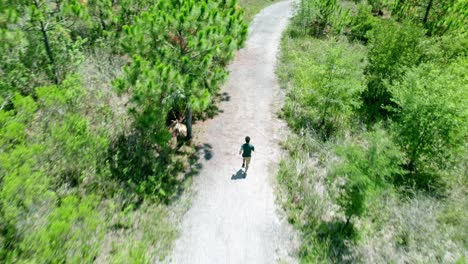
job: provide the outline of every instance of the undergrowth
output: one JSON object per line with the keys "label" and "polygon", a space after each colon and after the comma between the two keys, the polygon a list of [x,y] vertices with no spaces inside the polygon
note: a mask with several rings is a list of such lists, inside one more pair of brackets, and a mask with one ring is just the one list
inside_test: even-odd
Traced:
{"label": "undergrowth", "polygon": [[[466,105],[458,101],[466,95],[466,68],[459,63],[467,60],[464,53],[450,54],[439,49],[437,45],[446,45],[442,37],[425,36],[423,25],[408,21],[399,22],[390,18],[389,5],[376,3],[371,4],[318,0],[304,0],[299,3],[295,16],[283,37],[277,74],[287,95],[285,105],[280,114],[287,121],[293,132],[282,144],[287,153],[280,163],[278,178],[280,185],[280,200],[287,212],[289,220],[302,234],[302,245],[298,253],[302,263],[465,263],[468,252],[467,210]],[[388,41],[394,33],[399,35],[400,41],[394,43]],[[465,45],[463,41],[454,41],[453,46]]]}

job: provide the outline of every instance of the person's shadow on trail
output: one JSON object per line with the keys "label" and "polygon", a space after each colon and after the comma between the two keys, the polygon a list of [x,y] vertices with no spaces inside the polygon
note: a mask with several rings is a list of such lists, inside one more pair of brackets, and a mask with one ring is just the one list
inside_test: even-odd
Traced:
{"label": "person's shadow on trail", "polygon": [[246,178],[246,175],[242,169],[239,169],[236,173],[232,175],[231,180],[235,180],[244,179]]}

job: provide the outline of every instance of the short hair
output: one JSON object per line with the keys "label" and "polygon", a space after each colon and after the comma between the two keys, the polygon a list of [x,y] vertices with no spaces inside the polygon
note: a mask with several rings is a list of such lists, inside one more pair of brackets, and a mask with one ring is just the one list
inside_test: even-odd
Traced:
{"label": "short hair", "polygon": [[250,142],[250,138],[251,137],[247,136],[245,138],[246,143],[249,143]]}

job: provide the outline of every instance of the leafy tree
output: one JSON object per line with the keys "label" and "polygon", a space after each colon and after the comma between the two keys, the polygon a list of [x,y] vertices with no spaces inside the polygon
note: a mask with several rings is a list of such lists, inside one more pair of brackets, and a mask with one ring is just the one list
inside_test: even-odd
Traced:
{"label": "leafy tree", "polygon": [[[14,89],[27,94],[32,92],[33,86],[26,90],[21,86],[29,80],[34,80],[34,76],[38,73],[46,73],[49,79],[57,84],[64,79],[66,74],[74,63],[79,60],[77,50],[84,40],[74,39],[70,37],[70,29],[83,13],[83,5],[78,1],[71,0],[63,1],[44,1],[40,0],[28,1],[17,0],[19,1],[2,1],[2,6],[4,10],[1,15],[3,18],[2,33],[0,37],[8,39],[7,45],[14,48],[7,51],[8,56],[2,65],[7,77],[20,73],[22,78],[18,82],[13,76],[7,79],[14,79],[6,83]],[[44,80],[39,80],[35,84],[45,84]],[[12,36],[19,37],[16,39]]]}
{"label": "leafy tree", "polygon": [[[294,17],[292,22],[299,31],[299,34],[305,35],[322,36],[334,30],[337,32],[341,32],[349,14],[347,10],[341,8],[337,0],[301,0],[297,9],[297,13]],[[292,31],[293,35],[294,31]]]}
{"label": "leafy tree", "polygon": [[367,144],[350,143],[337,148],[337,153],[341,160],[341,162],[335,165],[330,173],[329,184],[336,184],[340,190],[335,198],[337,202],[344,211],[348,224],[352,216],[360,216],[366,211],[366,199],[368,199],[372,192],[387,187],[393,182],[393,178],[403,172],[401,168],[403,161],[403,154],[386,132],[377,126],[374,131],[363,134]]}
{"label": "leafy tree", "polygon": [[7,1],[2,0],[0,3],[0,95],[4,100],[1,106],[2,109],[10,103],[10,99],[14,96],[15,92],[20,87],[26,90],[31,90],[34,88],[28,87],[29,81],[32,75],[21,61],[19,54],[24,48],[26,40],[22,31],[18,29],[12,29],[11,25],[18,22],[18,16],[14,9],[10,8],[11,4]]}
{"label": "leafy tree", "polygon": [[144,58],[150,62],[170,66],[173,70],[178,71],[182,79],[183,85],[172,91],[171,97],[174,103],[171,110],[177,113],[185,111],[189,138],[191,137],[192,110],[198,112],[204,110],[209,104],[211,95],[215,92],[219,84],[225,77],[226,73],[224,68],[232,57],[235,50],[243,44],[247,34],[247,28],[242,19],[242,12],[237,8],[236,1],[196,1],[192,0],[179,2],[167,1],[161,1],[148,12],[143,13],[138,17],[133,25],[124,28],[126,35],[122,42],[124,49],[130,54],[134,54]]}
{"label": "leafy tree", "polygon": [[463,0],[444,0],[440,1],[428,0],[421,1],[409,0],[398,0],[394,3],[393,14],[401,20],[408,20],[423,24],[430,35],[440,35],[444,34],[448,31],[457,30],[464,27],[468,21],[468,16],[465,14],[468,7],[468,2]]}
{"label": "leafy tree", "polygon": [[370,5],[363,3],[359,3],[357,12],[351,19],[351,25],[350,34],[353,39],[357,39],[362,41],[366,43],[368,40],[367,36],[367,32],[371,30],[378,21],[378,19],[371,14],[372,7]]}
{"label": "leafy tree", "polygon": [[160,62],[156,64],[135,55],[132,64],[125,68],[125,77],[117,80],[116,85],[120,93],[127,92],[131,94],[129,111],[134,121],[134,134],[128,139],[122,138],[112,151],[111,167],[112,173],[125,182],[130,183],[131,187],[140,195],[155,194],[167,199],[173,181],[167,175],[168,149],[167,144],[171,137],[166,124],[168,114],[173,100],[171,96],[174,92],[182,89],[183,80],[179,72],[169,65]]}
{"label": "leafy tree", "polygon": [[139,133],[142,133],[142,137],[147,139],[149,144],[155,143],[164,147],[170,137],[169,133],[166,127],[167,114],[170,108],[171,99],[170,95],[181,88],[183,84],[182,78],[178,71],[174,70],[172,66],[161,63],[155,64],[138,56],[135,56],[131,65],[125,68],[125,74],[126,78],[119,79],[116,83],[120,92],[129,92],[133,95],[130,100],[131,105],[129,110],[135,120],[135,127]]}
{"label": "leafy tree", "polygon": [[390,0],[367,0],[368,4],[372,7],[372,13],[382,16],[383,14],[384,8],[388,7],[392,1]]}
{"label": "leafy tree", "polygon": [[154,1],[144,0],[125,0],[121,1],[103,0],[90,0],[85,3],[87,15],[90,17],[91,23],[91,38],[95,39],[111,37],[109,42],[106,42],[111,45],[118,45],[118,41],[123,31],[123,26],[133,24],[135,17],[139,16],[142,12],[147,11],[154,5]]}
{"label": "leafy tree", "polygon": [[292,55],[301,57],[294,67],[292,87],[285,108],[285,114],[292,119],[291,125],[297,129],[306,128],[313,128],[319,130],[324,137],[329,136],[348,125],[354,110],[358,108],[360,104],[359,95],[364,88],[364,78],[363,71],[365,64],[364,55],[358,46],[352,46],[346,43],[321,41],[317,41],[313,44],[322,47],[314,52],[302,52]]}
{"label": "leafy tree", "polygon": [[363,93],[364,104],[369,115],[373,119],[377,118],[382,115],[388,114],[383,107],[391,104],[391,96],[386,87],[386,83],[392,84],[402,78],[407,68],[418,64],[421,59],[424,31],[418,26],[408,23],[399,24],[391,20],[382,20],[374,26],[372,30],[368,32],[368,40],[369,54],[368,52],[369,63],[366,68],[366,73],[368,81],[367,89]]}
{"label": "leafy tree", "polygon": [[450,167],[459,149],[463,148],[467,134],[467,119],[468,109],[465,101],[468,96],[467,58],[461,58],[449,65],[424,64],[408,72],[402,81],[390,87],[394,102],[396,103],[397,121],[394,125],[394,129],[398,135],[399,143],[406,153],[408,170],[413,174],[424,171],[434,171]]}
{"label": "leafy tree", "polygon": [[100,218],[97,210],[95,210],[98,202],[98,197],[89,194],[86,198],[80,199],[76,195],[71,195],[60,199],[60,206],[53,209],[47,217],[47,223],[39,227],[33,232],[24,234],[26,235],[19,248],[23,251],[22,258],[44,263],[50,263],[59,262],[74,263],[93,262],[99,252],[99,241],[102,236],[99,234],[96,239],[95,233],[101,233],[98,227],[103,219]]}
{"label": "leafy tree", "polygon": [[[11,109],[0,109],[0,261],[8,263],[37,261],[41,262],[66,261],[78,263],[83,260],[92,260],[96,255],[96,243],[99,243],[99,235],[95,237],[98,221],[96,208],[98,198],[90,196],[80,197],[71,193],[76,192],[76,188],[81,186],[85,176],[89,182],[95,181],[90,175],[105,176],[106,169],[101,167],[104,163],[100,158],[107,151],[107,142],[99,135],[92,132],[86,118],[77,115],[83,96],[83,90],[76,78],[71,77],[59,85],[37,88],[37,103],[29,96],[14,95],[11,99]],[[32,120],[42,120],[39,124]]]}

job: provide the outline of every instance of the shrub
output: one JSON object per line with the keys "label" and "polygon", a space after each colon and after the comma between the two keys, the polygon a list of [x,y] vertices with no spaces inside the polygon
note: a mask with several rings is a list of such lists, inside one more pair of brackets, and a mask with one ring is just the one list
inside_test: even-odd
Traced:
{"label": "shrub", "polygon": [[391,95],[388,91],[385,84],[388,82],[393,83],[401,79],[404,75],[407,68],[418,64],[421,56],[421,42],[425,33],[420,27],[408,23],[400,25],[391,20],[382,20],[374,26],[372,30],[368,32],[369,62],[366,69],[366,73],[368,81],[367,89],[363,92],[363,97],[367,113],[372,119],[388,113],[381,107],[391,104]]}
{"label": "shrub", "polygon": [[291,64],[284,68],[279,68],[280,76],[282,71],[292,76],[290,88],[284,109],[284,113],[289,124],[298,131],[302,129],[316,130],[325,138],[330,136],[348,126],[354,110],[358,108],[360,104],[359,95],[364,88],[364,83],[363,69],[365,64],[364,53],[360,46],[348,44],[349,43],[333,40],[319,40],[305,39],[292,44],[288,51],[283,54],[286,61]]}
{"label": "shrub", "polygon": [[293,18],[292,23],[293,25],[290,30],[290,34],[293,36],[303,36],[307,35],[316,36],[321,36],[326,35],[329,33],[341,32],[345,23],[346,23],[349,15],[348,10],[342,9],[337,0],[301,0],[297,7],[295,16]]}
{"label": "shrub", "polygon": [[392,1],[390,0],[367,0],[367,1],[372,8],[372,12],[378,15],[383,15],[383,12],[384,8],[388,7]]}
{"label": "shrub", "polygon": [[371,9],[372,9],[370,5],[361,3],[358,7],[357,13],[351,17],[351,26],[350,35],[352,39],[356,39],[364,42],[365,43],[368,41],[367,34],[374,26],[378,21],[378,19],[374,17],[371,13]]}
{"label": "shrub", "polygon": [[61,83],[61,85],[56,85],[36,88],[37,100],[41,110],[37,115],[41,122],[31,127],[35,133],[32,139],[39,142],[43,145],[47,146],[40,161],[42,167],[46,169],[51,179],[51,184],[56,188],[63,186],[73,187],[80,186],[86,180],[87,184],[96,184],[98,180],[95,174],[98,170],[104,175],[106,171],[104,167],[104,161],[109,143],[108,139],[103,131],[97,131],[91,127],[89,119],[81,116],[81,112],[85,111],[85,101],[87,97],[86,89],[82,87],[80,79],[76,76],[70,76]]}
{"label": "shrub", "polygon": [[468,18],[466,14],[466,11],[468,7],[468,3],[463,0],[443,0],[437,1],[429,0],[421,2],[419,1],[403,1],[399,0],[394,2],[392,14],[400,20],[408,20],[423,25],[427,30],[429,35],[443,35],[451,31],[463,29],[468,22]]}
{"label": "shrub", "polygon": [[341,190],[338,193],[336,200],[344,212],[348,224],[352,216],[361,216],[366,209],[366,199],[368,199],[372,192],[385,188],[393,181],[393,177],[402,173],[401,167],[403,160],[403,154],[384,130],[378,128],[374,131],[364,134],[365,143],[351,143],[337,148],[338,157],[341,159],[340,163],[336,164],[330,172],[329,179],[329,185],[337,184]]}
{"label": "shrub", "polygon": [[[464,146],[467,133],[467,119],[468,109],[464,101],[468,96],[467,60],[464,58],[442,68],[439,64],[424,64],[408,72],[402,82],[390,87],[394,102],[399,107],[395,109],[398,121],[394,123],[393,129],[398,136],[398,142],[405,152],[407,157],[407,167],[412,176],[416,176],[422,172],[436,172],[451,167],[457,159],[458,154]],[[422,182],[415,182],[422,185],[431,184]],[[420,179],[426,181],[431,179]]]}
{"label": "shrub", "polygon": [[98,247],[100,240],[100,235],[97,229],[102,220],[95,209],[97,202],[96,197],[90,195],[83,199],[71,195],[60,199],[60,206],[51,211],[46,220],[45,224],[38,226],[32,233],[25,233],[25,237],[20,246],[24,258],[43,263],[63,262],[74,263],[92,262],[95,258],[98,252]]}

